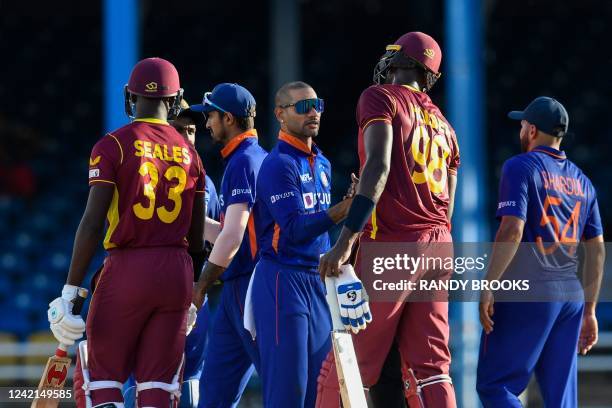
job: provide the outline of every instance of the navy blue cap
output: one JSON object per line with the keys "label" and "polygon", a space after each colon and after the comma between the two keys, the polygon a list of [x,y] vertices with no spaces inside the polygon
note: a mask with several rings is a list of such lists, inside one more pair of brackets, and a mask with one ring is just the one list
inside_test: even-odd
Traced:
{"label": "navy blue cap", "polygon": [[568,113],[562,104],[553,98],[541,96],[535,99],[528,105],[524,111],[512,111],[508,113],[508,118],[516,120],[524,120],[536,126],[538,130],[550,135],[558,137],[562,137],[567,133],[569,122]]}
{"label": "navy blue cap", "polygon": [[226,83],[222,83],[215,86],[212,92],[205,92],[202,104],[193,105],[189,108],[193,111],[207,113],[213,111],[228,112],[238,117],[255,117],[256,111],[256,102],[252,94],[245,88],[237,84]]}

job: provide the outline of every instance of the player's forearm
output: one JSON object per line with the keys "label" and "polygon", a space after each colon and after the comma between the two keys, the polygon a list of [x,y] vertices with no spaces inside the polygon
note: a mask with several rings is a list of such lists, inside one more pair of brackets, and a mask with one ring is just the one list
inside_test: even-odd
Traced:
{"label": "player's forearm", "polygon": [[188,248],[189,252],[193,254],[198,254],[204,251],[205,218],[206,207],[203,193],[196,193],[194,199],[192,211],[191,222],[187,237],[189,247]]}
{"label": "player's forearm", "polygon": [[210,261],[225,268],[229,265],[240,247],[243,238],[243,234],[232,233],[226,229],[221,231],[209,256],[209,261]]}
{"label": "player's forearm", "polygon": [[376,204],[378,201],[385,187],[390,169],[390,164],[383,160],[373,158],[367,160],[365,164],[360,177],[360,181],[358,185],[357,194],[363,195],[371,200]]}
{"label": "player's forearm", "polygon": [[584,280],[583,285],[585,293],[585,307],[584,314],[589,314],[594,315],[602,281],[605,258],[605,248],[602,235],[586,242],[585,247],[584,272]]}
{"label": "player's forearm", "polygon": [[457,174],[450,174],[449,172],[448,179],[448,186],[449,202],[447,216],[449,222],[451,222],[454,209],[455,194],[456,190],[457,180]]}
{"label": "player's forearm", "polygon": [[320,235],[326,232],[335,225],[335,223],[326,210],[308,214],[293,213],[285,223],[279,223],[282,230],[285,230],[295,243],[300,243],[311,240]]}
{"label": "player's forearm", "polygon": [[496,236],[495,243],[493,247],[490,263],[486,278],[488,280],[500,280],[516,253],[522,238],[522,230],[514,228],[506,228],[500,227]]}
{"label": "player's forearm", "polygon": [[327,213],[334,223],[337,224],[346,218],[352,202],[352,198],[347,198],[328,209]]}
{"label": "player's forearm", "polygon": [[206,217],[205,221],[204,240],[211,243],[215,243],[221,231],[221,225],[219,222],[208,217]]}
{"label": "player's forearm", "polygon": [[70,285],[81,286],[88,267],[102,239],[104,230],[104,224],[96,223],[83,217],[75,235],[75,240],[73,248],[73,253],[66,283]]}

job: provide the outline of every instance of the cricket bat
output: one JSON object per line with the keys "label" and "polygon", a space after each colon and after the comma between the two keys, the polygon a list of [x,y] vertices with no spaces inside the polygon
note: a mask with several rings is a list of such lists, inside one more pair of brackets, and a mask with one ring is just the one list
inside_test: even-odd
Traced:
{"label": "cricket bat", "polygon": [[326,277],[325,281],[327,294],[326,297],[331,313],[333,329],[331,333],[331,337],[342,402],[343,408],[367,408],[367,403],[356,356],[353,345],[351,334],[345,330],[341,320],[335,286],[333,278]]}
{"label": "cricket bat", "polygon": [[[54,356],[49,358],[38,386],[37,393],[38,397],[32,403],[30,408],[56,408],[59,404],[57,390],[63,390],[71,363],[71,358],[67,355],[68,346],[60,343],[57,348]],[[88,293],[88,289],[79,288],[77,295],[73,302],[73,306],[72,313],[76,315],[81,313],[83,305]]]}

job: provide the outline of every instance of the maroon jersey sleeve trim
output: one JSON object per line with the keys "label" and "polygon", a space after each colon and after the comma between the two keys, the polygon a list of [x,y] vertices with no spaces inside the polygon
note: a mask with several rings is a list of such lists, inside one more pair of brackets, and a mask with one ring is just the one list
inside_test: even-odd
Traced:
{"label": "maroon jersey sleeve trim", "polygon": [[91,184],[99,182],[107,183],[111,184],[116,185],[116,183],[112,181],[101,179],[97,179],[89,181],[89,185],[93,185]]}
{"label": "maroon jersey sleeve trim", "polygon": [[205,193],[205,191],[203,190],[196,190],[195,193]]}
{"label": "maroon jersey sleeve trim", "polygon": [[366,129],[372,122],[381,121],[391,124],[391,121],[387,118],[380,117],[378,118],[374,118],[369,120],[363,125],[362,130],[365,131]]}
{"label": "maroon jersey sleeve trim", "polygon": [[117,137],[110,133],[108,135],[113,138],[116,142],[119,148],[120,152],[120,164],[122,164],[124,155],[123,152],[123,150],[121,144],[117,138]]}

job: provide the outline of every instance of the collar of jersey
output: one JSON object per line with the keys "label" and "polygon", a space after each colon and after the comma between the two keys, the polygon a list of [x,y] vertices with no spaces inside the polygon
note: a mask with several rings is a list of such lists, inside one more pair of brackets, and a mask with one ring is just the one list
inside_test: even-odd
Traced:
{"label": "collar of jersey", "polygon": [[423,91],[421,91],[414,87],[410,85],[404,84],[405,85],[401,85],[415,92],[421,93]]}
{"label": "collar of jersey", "polygon": [[531,150],[533,151],[531,152],[539,152],[547,154],[555,158],[560,159],[566,159],[566,156],[564,151],[560,151],[551,147],[547,146],[540,145]]}
{"label": "collar of jersey", "polygon": [[133,122],[142,122],[154,124],[168,125],[170,124],[166,121],[161,119],[153,118],[138,118],[133,120],[135,121]]}
{"label": "collar of jersey", "polygon": [[280,129],[278,139],[288,144],[294,148],[307,155],[312,155],[312,156],[316,155],[316,146],[314,142],[312,144],[312,149],[309,149],[307,144],[298,138],[287,133],[281,130]]}
{"label": "collar of jersey", "polygon": [[249,138],[256,138],[258,137],[256,129],[250,129],[236,136],[228,142],[228,144],[221,150],[221,154],[224,159],[233,153],[243,141]]}

